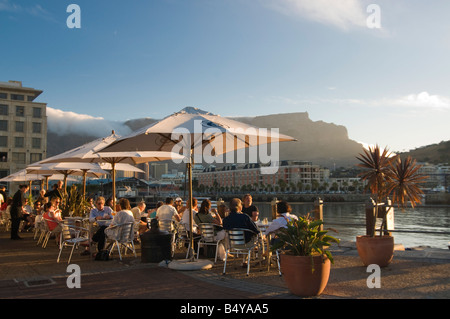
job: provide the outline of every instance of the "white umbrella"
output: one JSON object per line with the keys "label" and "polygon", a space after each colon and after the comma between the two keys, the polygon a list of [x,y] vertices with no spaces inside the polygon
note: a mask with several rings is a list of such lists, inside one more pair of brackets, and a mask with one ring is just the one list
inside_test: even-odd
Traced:
{"label": "white umbrella", "polygon": [[[192,155],[197,163],[205,150],[208,155],[216,156],[240,149],[271,143],[276,143],[284,141],[294,141],[295,139],[289,136],[281,134],[273,134],[266,129],[262,129],[203,111],[189,108],[176,113],[148,126],[136,131],[128,136],[119,139],[97,152],[102,156],[109,152],[144,151],[163,151],[179,153],[182,151],[185,157],[189,176],[189,202],[192,203]],[[192,207],[190,207],[190,230],[192,235],[192,226],[193,222]],[[193,260],[193,239],[191,235],[191,260]]]}
{"label": "white umbrella", "polygon": [[[85,184],[86,177],[92,177],[97,178],[103,175],[109,173],[101,169],[99,165],[88,163],[74,163],[70,162],[64,163],[53,163],[43,164],[40,162],[29,165],[26,169],[27,173],[32,174],[33,173],[42,175],[46,174],[48,175],[57,173],[63,175],[64,185],[64,190],[66,193],[66,186],[68,175],[72,175],[83,176],[83,183]],[[85,191],[83,187],[83,195]]]}
{"label": "white umbrella", "polygon": [[119,138],[113,131],[111,135],[107,137],[94,140],[81,146],[41,161],[40,163],[53,163],[76,162],[108,164],[108,168],[103,169],[111,169],[114,208],[115,206],[115,173],[117,169],[122,170],[123,167],[130,167],[124,164],[134,165],[154,161],[170,160],[175,158],[182,159],[181,155],[168,152],[125,152],[110,154],[105,154],[101,156],[95,152],[107,146]]}

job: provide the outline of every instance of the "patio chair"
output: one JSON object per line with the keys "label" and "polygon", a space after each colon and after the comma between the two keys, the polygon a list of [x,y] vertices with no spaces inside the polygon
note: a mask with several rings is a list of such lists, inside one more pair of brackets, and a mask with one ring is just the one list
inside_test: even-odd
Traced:
{"label": "patio chair", "polygon": [[208,223],[202,223],[198,225],[201,233],[201,237],[198,242],[197,255],[197,260],[199,257],[199,251],[202,246],[215,246],[215,262],[217,262],[217,258],[219,245],[222,241],[222,239],[218,240],[216,238],[214,230],[214,224]]}
{"label": "patio chair", "polygon": [[[88,229],[72,225],[70,225],[68,221],[64,220],[61,224],[62,230],[60,237],[60,250],[58,255],[57,262],[61,261],[60,260],[61,254],[64,247],[72,247],[68,260],[69,265],[74,249],[77,248],[83,242],[89,241],[89,237],[88,234],[89,230]],[[81,236],[82,232],[86,235]]]}
{"label": "patio chair", "polygon": [[[257,237],[255,233],[247,229],[240,229],[236,228],[236,229],[227,230],[228,243],[225,257],[223,273],[225,276],[226,272],[226,268],[227,264],[228,254],[232,254],[237,256],[242,255],[247,256],[247,276],[249,275],[251,256],[251,254],[258,245]],[[246,231],[255,235],[249,242],[245,243],[245,235]]]}
{"label": "patio chair", "polygon": [[181,223],[178,223],[177,228],[174,249],[172,249],[172,256],[173,258],[175,252],[175,248],[179,248],[183,247],[188,242],[188,246],[186,256],[186,260],[189,256],[189,252],[191,247],[191,244],[190,237],[185,225]]}
{"label": "patio chair", "polygon": [[42,248],[46,248],[47,245],[49,240],[52,235],[57,235],[58,233],[58,229],[50,230],[48,226],[48,222],[54,222],[51,220],[43,218],[44,221],[45,233],[42,243]]}
{"label": "patio chair", "polygon": [[127,251],[129,249],[133,252],[135,257],[137,257],[135,248],[133,240],[134,240],[134,222],[125,223],[112,226],[105,229],[106,243],[111,242],[113,243],[109,249],[108,248],[110,256],[116,245],[118,251],[120,260],[122,260],[121,248],[124,248],[124,255]]}

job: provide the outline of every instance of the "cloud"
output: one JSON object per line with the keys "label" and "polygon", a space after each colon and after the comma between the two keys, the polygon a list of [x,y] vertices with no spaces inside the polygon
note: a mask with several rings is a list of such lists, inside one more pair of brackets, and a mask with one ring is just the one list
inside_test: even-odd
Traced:
{"label": "cloud", "polygon": [[21,13],[23,12],[30,15],[49,21],[51,21],[55,22],[56,20],[49,11],[48,11],[38,4],[33,5],[24,7],[16,4],[12,4],[10,0],[0,0],[0,11],[9,12]]}
{"label": "cloud", "polygon": [[47,107],[47,117],[48,129],[49,131],[60,135],[71,134],[73,133],[98,137],[102,137],[110,135],[113,129],[118,135],[124,136],[131,133],[131,129],[127,126],[120,122],[108,121],[101,117],[95,117],[88,115],[67,111]]}
{"label": "cloud", "polygon": [[361,1],[355,0],[269,0],[267,1],[263,0],[266,6],[285,15],[293,16],[299,16],[306,19],[323,24],[337,27],[343,30],[347,30],[352,27],[367,27],[366,22],[367,17],[366,8],[363,7]]}
{"label": "cloud", "polygon": [[398,98],[394,99],[387,99],[386,102],[387,103],[398,106],[421,108],[446,109],[450,109],[450,98],[442,96],[436,95],[432,95],[425,91],[418,94],[412,94]]}

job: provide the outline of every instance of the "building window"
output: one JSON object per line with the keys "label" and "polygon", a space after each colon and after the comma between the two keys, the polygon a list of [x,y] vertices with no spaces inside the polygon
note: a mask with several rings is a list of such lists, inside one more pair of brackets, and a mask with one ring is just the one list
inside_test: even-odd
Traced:
{"label": "building window", "polygon": [[11,100],[25,101],[24,100],[24,95],[15,94],[11,94]]}
{"label": "building window", "polygon": [[0,147],[7,147],[8,145],[8,137],[6,136],[0,136]]}
{"label": "building window", "polygon": [[33,107],[33,118],[42,118],[42,109],[39,107]]}
{"label": "building window", "polygon": [[32,132],[35,133],[41,133],[42,131],[42,123],[37,122],[33,122],[32,125]]}
{"label": "building window", "polygon": [[42,160],[42,154],[40,153],[30,153],[30,163],[34,163]]}
{"label": "building window", "polygon": [[0,120],[0,131],[8,131],[8,121],[6,120]]}
{"label": "building window", "polygon": [[24,106],[16,106],[16,116],[23,117],[25,116],[25,110]]}
{"label": "building window", "polygon": [[32,138],[32,148],[36,149],[37,147],[37,149],[41,148],[41,138]]}
{"label": "building window", "polygon": [[18,152],[13,152],[12,155],[12,161],[17,164],[25,164],[25,157],[26,153]]}
{"label": "building window", "polygon": [[8,154],[7,152],[0,152],[0,162],[7,162]]}
{"label": "building window", "polygon": [[27,96],[27,101],[31,102],[34,101],[35,97],[36,96]]}
{"label": "building window", "polygon": [[7,93],[0,93],[0,99],[7,99]]}
{"label": "building window", "polygon": [[15,147],[24,147],[24,138],[22,137],[15,137]]}
{"label": "building window", "polygon": [[20,121],[16,121],[15,124],[15,131],[18,132],[24,132],[24,126],[25,122]]}
{"label": "building window", "polygon": [[6,105],[0,104],[0,115],[8,115],[9,111],[8,113],[8,105]]}

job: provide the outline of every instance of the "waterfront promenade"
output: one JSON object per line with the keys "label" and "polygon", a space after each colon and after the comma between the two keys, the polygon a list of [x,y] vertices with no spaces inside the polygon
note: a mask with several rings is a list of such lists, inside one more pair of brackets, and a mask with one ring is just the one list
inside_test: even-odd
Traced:
{"label": "waterfront promenade", "polygon": [[[256,263],[252,266],[250,276],[245,276],[245,269],[241,268],[238,260],[227,267],[227,275],[222,276],[223,262],[219,262],[210,270],[188,271],[178,271],[162,267],[154,263],[141,263],[139,244],[137,244],[138,258],[129,254],[123,261],[119,261],[117,253],[111,261],[94,261],[88,256],[81,256],[79,251],[75,251],[71,263],[79,265],[81,272],[81,288],[68,289],[66,281],[71,272],[67,272],[67,260],[69,249],[64,250],[61,263],[56,263],[58,250],[54,241],[50,241],[46,249],[37,246],[32,233],[21,233],[23,240],[11,241],[8,233],[0,232],[0,299],[45,299],[54,298],[73,299],[156,299],[247,299],[251,300],[271,298],[280,299],[300,299],[289,293],[282,279],[274,267],[268,272],[265,266],[261,267]],[[396,251],[393,263],[381,271],[381,288],[367,288],[367,279],[370,274],[361,264],[353,243],[349,242],[331,248],[335,259],[327,287],[322,295],[314,299],[450,299],[450,250],[420,248],[411,250]],[[178,252],[175,257],[182,258],[184,252]]]}

